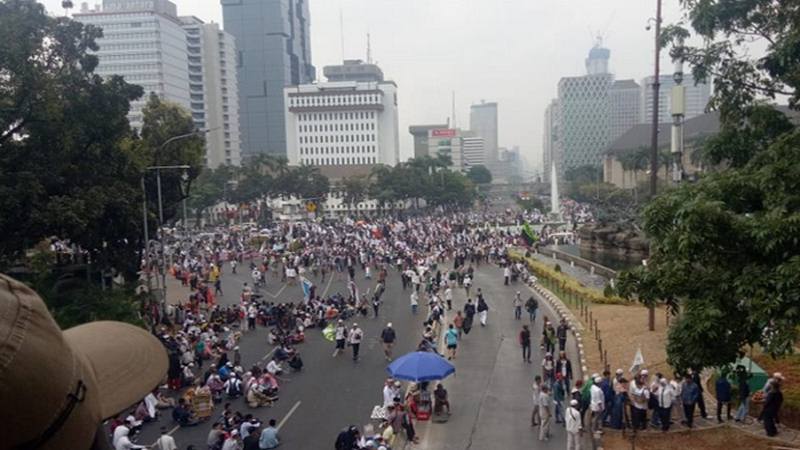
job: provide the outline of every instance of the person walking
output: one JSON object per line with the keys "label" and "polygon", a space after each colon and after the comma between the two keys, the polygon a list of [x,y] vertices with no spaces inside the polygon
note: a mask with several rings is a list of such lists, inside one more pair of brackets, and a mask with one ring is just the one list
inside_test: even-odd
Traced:
{"label": "person walking", "polygon": [[717,404],[716,413],[718,423],[722,423],[722,419],[721,415],[723,406],[727,406],[727,415],[726,417],[728,421],[732,420],[731,409],[732,392],[731,385],[727,377],[727,370],[725,370],[717,380],[715,386]]}
{"label": "person walking", "polygon": [[550,437],[550,427],[552,419],[552,402],[547,384],[542,384],[539,396],[539,412],[540,418],[539,441],[547,441]]}
{"label": "person walking", "polygon": [[527,311],[529,315],[529,320],[532,324],[535,321],[538,308],[538,302],[532,295],[526,302],[525,306]]}
{"label": "person walking", "polygon": [[580,417],[580,412],[578,408],[579,401],[572,399],[574,400],[570,400],[570,406],[566,409],[565,416],[565,423],[567,435],[567,450],[581,450],[580,439],[580,435],[582,431],[582,427]]}
{"label": "person walking", "polygon": [[455,328],[454,324],[450,324],[448,329],[444,336],[448,352],[448,361],[456,358],[457,345],[459,337],[458,332]]}
{"label": "person walking", "polygon": [[478,299],[478,303],[477,310],[479,314],[481,326],[484,327],[487,325],[488,312],[489,308],[482,294],[479,294]]}
{"label": "person walking", "polygon": [[506,266],[503,271],[504,281],[504,285],[508,287],[509,283],[511,275],[511,269],[509,265],[506,265]]}
{"label": "person walking", "polygon": [[153,449],[160,450],[177,450],[178,448],[173,437],[169,435],[167,427],[162,426],[160,430],[161,435],[160,436],[153,446]]}
{"label": "person walking", "polygon": [[455,326],[458,333],[458,338],[460,339],[461,337],[464,324],[464,318],[461,311],[457,311],[456,315],[453,319],[453,323]]}
{"label": "person walking", "polygon": [[360,345],[363,338],[363,331],[358,327],[357,323],[354,323],[351,328],[348,338],[349,338],[349,343],[352,349],[353,361],[356,362],[359,360],[359,355]]}
{"label": "person walking", "polygon": [[522,303],[520,291],[517,291],[517,292],[513,300],[514,314],[515,320],[521,320],[522,308]]}
{"label": "person walking", "polygon": [[781,390],[781,384],[783,380],[782,376],[777,377],[773,375],[769,392],[766,397],[761,417],[763,421],[764,426],[767,436],[773,437],[777,435],[778,431],[776,425],[780,423],[779,414],[783,401],[783,394]]}
{"label": "person walking", "polygon": [[410,302],[412,313],[412,315],[416,315],[417,313],[419,301],[419,296],[417,291],[416,290],[412,290],[410,297]]}
{"label": "person walking", "polygon": [[698,387],[694,381],[691,374],[686,374],[681,391],[681,399],[683,406],[685,419],[684,423],[691,429],[693,426],[693,422],[695,407],[698,401],[698,397],[701,395]]}
{"label": "person walking", "polygon": [[338,356],[344,350],[348,335],[348,330],[344,324],[343,320],[339,319],[336,326],[335,331],[335,341],[336,345],[333,357]]}
{"label": "person walking", "polygon": [[569,327],[567,324],[565,319],[562,319],[556,331],[556,336],[558,340],[559,348],[560,353],[565,351],[565,350]]}
{"label": "person walking", "polygon": [[383,330],[381,334],[381,338],[383,345],[385,357],[387,361],[392,361],[392,350],[394,343],[396,339],[396,333],[390,321]]}
{"label": "person walking", "polygon": [[749,412],[750,394],[750,387],[748,381],[750,375],[747,370],[743,365],[738,365],[736,369],[737,378],[738,394],[739,405],[735,417],[735,422],[744,422]]}
{"label": "person walking", "polygon": [[463,330],[465,334],[469,334],[473,324],[474,318],[475,313],[476,315],[476,310],[475,306],[472,302],[472,300],[468,298],[467,303],[464,307],[465,319],[464,318]]}
{"label": "person walking", "polygon": [[555,366],[556,374],[560,374],[564,382],[566,391],[569,391],[573,377],[573,372],[571,362],[567,357],[565,351],[560,351],[558,359]]}
{"label": "person walking", "polygon": [[452,306],[453,294],[452,287],[451,289],[449,286],[445,289],[444,294],[445,299],[447,306],[447,310],[450,311],[452,310]]}
{"label": "person walking", "polygon": [[522,350],[523,362],[531,363],[531,334],[528,325],[523,325],[522,329],[519,335],[519,340]]}
{"label": "person walking", "polygon": [[699,391],[699,394],[697,402],[701,417],[704,419],[708,419],[704,398],[704,391],[700,377],[700,371],[689,369],[692,376],[694,383],[697,387]]}

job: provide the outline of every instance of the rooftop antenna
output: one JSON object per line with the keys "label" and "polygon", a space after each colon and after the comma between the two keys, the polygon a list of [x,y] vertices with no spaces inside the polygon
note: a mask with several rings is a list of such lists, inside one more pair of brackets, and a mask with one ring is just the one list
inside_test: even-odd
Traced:
{"label": "rooftop antenna", "polygon": [[452,91],[452,113],[451,111],[452,117],[452,128],[455,129],[457,128],[456,121],[456,110],[455,95],[455,91]]}
{"label": "rooftop antenna", "polygon": [[367,64],[372,64],[372,60],[371,41],[371,36],[369,32],[367,32],[367,54],[366,56]]}
{"label": "rooftop antenna", "polygon": [[345,59],[345,46],[343,20],[343,9],[340,2],[340,12],[339,16],[340,26],[340,33],[341,55],[341,60],[344,61]]}
{"label": "rooftop antenna", "polygon": [[65,17],[69,17],[69,10],[73,8],[74,6],[73,2],[69,0],[66,0],[62,1],[62,7],[64,8],[65,12]]}

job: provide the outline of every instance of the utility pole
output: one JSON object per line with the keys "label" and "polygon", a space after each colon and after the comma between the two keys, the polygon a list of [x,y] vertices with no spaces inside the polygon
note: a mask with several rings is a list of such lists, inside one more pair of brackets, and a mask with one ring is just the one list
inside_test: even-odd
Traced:
{"label": "utility pole", "polygon": [[[651,142],[650,181],[650,199],[655,198],[657,192],[658,172],[658,141],[659,119],[659,99],[660,77],[660,53],[661,47],[660,38],[662,14],[662,0],[657,0],[657,7],[655,21],[655,65],[653,87],[653,116]],[[648,328],[651,332],[655,330],[655,305],[651,303],[648,307]]]}
{"label": "utility pole", "polygon": [[[675,184],[679,184],[683,178],[683,172],[682,161],[684,150],[684,129],[686,88],[682,84],[684,76],[683,71],[683,61],[679,59],[675,59],[675,71],[673,77],[676,85],[673,88],[671,94],[671,112],[673,120],[671,140],[672,168],[672,179]],[[682,45],[682,40],[678,45]]]}

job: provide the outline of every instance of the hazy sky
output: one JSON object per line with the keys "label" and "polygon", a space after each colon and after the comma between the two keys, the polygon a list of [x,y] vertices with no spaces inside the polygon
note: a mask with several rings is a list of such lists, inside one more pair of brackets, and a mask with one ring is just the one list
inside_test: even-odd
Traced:
{"label": "hazy sky", "polygon": [[[405,148],[412,144],[407,129],[410,124],[443,123],[451,114],[451,95],[455,90],[457,125],[468,128],[469,105],[483,100],[499,102],[499,142],[501,146],[519,145],[525,158],[536,165],[541,165],[543,110],[556,94],[559,77],[584,74],[584,60],[598,32],[604,36],[605,44],[611,51],[611,70],[619,78],[642,78],[652,72],[653,31],[646,31],[647,20],[655,15],[655,0],[310,0],[312,57],[320,75],[324,65],[340,63],[342,57],[366,59],[366,34],[370,32],[373,59],[378,62],[387,77],[398,84],[400,109],[401,145]],[[219,0],[174,0],[181,15],[195,15],[204,20],[222,22]],[[679,0],[664,0],[664,20],[668,23],[680,18]],[[60,11],[60,0],[44,0],[45,5],[54,12]],[[668,56],[664,55],[661,70],[673,71]],[[340,9],[344,24],[344,56],[341,47]]]}

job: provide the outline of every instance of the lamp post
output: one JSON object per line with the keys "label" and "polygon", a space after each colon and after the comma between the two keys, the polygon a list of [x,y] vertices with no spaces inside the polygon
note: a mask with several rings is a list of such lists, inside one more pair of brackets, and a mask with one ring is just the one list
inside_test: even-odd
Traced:
{"label": "lamp post", "polygon": [[[675,60],[675,71],[673,76],[675,83],[671,93],[671,112],[673,120],[671,140],[671,151],[673,158],[672,174],[674,183],[680,183],[683,178],[682,158],[684,151],[684,129],[685,107],[685,86],[682,84],[684,76],[683,71],[683,61],[679,58]],[[678,45],[683,45],[681,40]]]}
{"label": "lamp post", "polygon": [[662,15],[662,0],[657,0],[657,5],[656,16],[654,20],[655,36],[654,40],[655,44],[655,60],[653,90],[653,110],[651,138],[651,145],[650,166],[651,170],[650,179],[650,192],[651,198],[655,197],[657,190],[658,168],[658,139],[659,117],[659,100],[660,78],[660,49],[661,51],[660,39]]}
{"label": "lamp post", "polygon": [[[183,179],[184,181],[188,180],[188,171],[191,167],[187,165],[183,165],[161,166],[157,165],[145,168],[145,172],[141,177],[141,185],[143,193],[143,222],[145,245],[145,262],[147,269],[147,284],[148,292],[151,292],[150,255],[150,248],[149,233],[147,221],[147,196],[145,180],[145,175],[147,171],[156,170],[157,182],[158,210],[159,218],[158,237],[161,249],[161,301],[162,313],[166,312],[166,255],[163,237],[163,208],[161,182],[161,170],[184,170]],[[170,143],[197,135],[207,133],[212,130],[195,130],[194,132],[173,136],[160,145],[156,153],[156,157]],[[185,214],[185,202],[184,205],[184,222],[186,217]]]}

